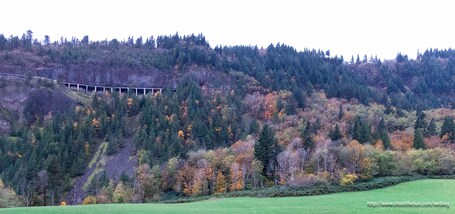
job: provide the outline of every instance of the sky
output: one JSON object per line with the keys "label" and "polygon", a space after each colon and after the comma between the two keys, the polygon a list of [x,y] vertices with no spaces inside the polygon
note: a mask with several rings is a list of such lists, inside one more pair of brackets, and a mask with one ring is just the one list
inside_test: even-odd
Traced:
{"label": "sky", "polygon": [[313,49],[330,50],[332,56],[341,55],[348,61],[352,55],[377,56],[382,59],[394,59],[399,51],[414,59],[417,52],[432,48],[446,49],[455,47],[455,2],[448,0],[315,0],[281,0],[277,1],[229,0],[113,0],[109,1],[93,0],[80,0],[76,1],[62,0],[14,0],[2,2],[0,16],[0,32],[6,36],[21,35],[29,29],[34,32],[33,37],[43,41],[45,35],[49,35],[52,41],[65,37],[69,39],[75,37],[82,39],[85,34],[92,40],[117,39],[124,40],[129,37],[167,35],[178,33],[182,35],[203,33],[212,47],[219,45],[255,45],[266,48],[270,44],[282,43],[292,46],[298,50]]}

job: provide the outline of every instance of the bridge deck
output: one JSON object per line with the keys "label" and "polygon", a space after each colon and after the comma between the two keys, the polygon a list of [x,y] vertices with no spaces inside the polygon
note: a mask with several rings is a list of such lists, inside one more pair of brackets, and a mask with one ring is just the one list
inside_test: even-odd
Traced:
{"label": "bridge deck", "polygon": [[[79,91],[83,91],[86,93],[90,93],[94,91],[97,92],[106,92],[104,91],[113,92],[128,93],[131,91],[130,90],[137,95],[141,95],[142,94],[144,95],[148,93],[157,93],[157,92],[161,93],[164,89],[160,87],[140,87],[114,86],[110,86],[90,85],[86,84],[72,83],[62,82],[61,84],[71,89]],[[176,91],[176,88],[171,90]]]}

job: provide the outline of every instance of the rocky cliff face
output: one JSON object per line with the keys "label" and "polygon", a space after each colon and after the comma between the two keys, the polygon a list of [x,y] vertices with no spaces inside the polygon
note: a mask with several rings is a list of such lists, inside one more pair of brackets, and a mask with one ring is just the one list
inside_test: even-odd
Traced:
{"label": "rocky cliff face", "polygon": [[190,78],[196,81],[201,85],[212,89],[215,88],[227,90],[230,84],[230,78],[228,74],[224,72],[211,70],[207,68],[195,66],[187,68],[183,71],[179,70],[134,70],[125,68],[111,69],[105,69],[88,66],[66,66],[45,67],[29,68],[17,66],[4,66],[0,65],[0,73],[19,74],[19,75],[44,77],[50,79],[54,79],[60,82],[64,82],[84,84],[104,86],[118,86],[141,87],[172,88],[177,88],[179,82]]}
{"label": "rocky cliff face", "polygon": [[31,111],[30,116],[35,118],[36,110],[41,110],[40,116],[46,115],[49,112],[56,111],[63,111],[72,108],[71,106],[76,103],[61,90],[66,90],[68,89],[58,87],[53,81],[40,80],[26,77],[19,77],[0,75],[0,136],[4,136],[10,134],[15,125],[16,124],[24,122],[26,119],[23,113],[28,103],[32,102],[32,97],[34,101],[32,106],[34,111]]}
{"label": "rocky cliff face", "polygon": [[64,67],[42,68],[38,69],[33,72],[35,76],[40,76],[65,82],[69,82],[107,86],[120,86],[143,87],[159,87],[163,88],[168,87],[174,87],[175,83],[175,80],[170,73],[157,70],[141,70],[119,69],[103,69],[87,66],[74,66],[70,67]]}
{"label": "rocky cliff face", "polygon": [[24,81],[15,80],[11,79],[5,79],[4,77],[0,77],[0,131],[0,135],[5,135],[10,133],[12,128],[15,123],[22,121],[21,113],[23,110],[25,102],[28,96],[29,90],[26,90],[24,86]]}

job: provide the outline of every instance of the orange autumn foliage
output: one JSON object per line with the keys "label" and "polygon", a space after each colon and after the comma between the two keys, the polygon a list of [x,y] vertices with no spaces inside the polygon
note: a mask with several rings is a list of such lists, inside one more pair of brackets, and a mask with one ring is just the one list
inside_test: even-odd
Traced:
{"label": "orange autumn foliage", "polygon": [[378,140],[374,145],[375,148],[379,150],[384,150],[384,146],[382,140]]}
{"label": "orange autumn foliage", "polygon": [[264,101],[264,118],[266,119],[270,119],[278,112],[277,103],[277,97],[276,92],[274,92],[266,95]]}
{"label": "orange autumn foliage", "polygon": [[241,168],[238,163],[233,163],[230,170],[231,184],[230,189],[231,191],[240,190],[244,188],[244,186],[243,173]]}
{"label": "orange autumn foliage", "polygon": [[184,138],[184,134],[182,130],[179,130],[178,133],[178,137],[183,140]]}
{"label": "orange autumn foliage", "polygon": [[391,136],[391,141],[392,147],[394,150],[401,151],[407,151],[411,149],[413,145],[413,133],[411,133],[404,131],[396,131],[392,133],[391,132],[390,138]]}
{"label": "orange autumn foliage", "polygon": [[215,193],[222,193],[226,192],[226,182],[225,177],[222,172],[218,172],[217,176],[216,177]]}

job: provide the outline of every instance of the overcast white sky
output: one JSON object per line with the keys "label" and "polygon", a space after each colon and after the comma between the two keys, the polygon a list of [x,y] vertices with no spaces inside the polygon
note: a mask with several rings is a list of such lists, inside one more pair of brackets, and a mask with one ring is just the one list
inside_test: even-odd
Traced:
{"label": "overcast white sky", "polygon": [[7,36],[12,34],[21,36],[28,28],[34,32],[34,37],[40,40],[47,34],[54,40],[58,40],[62,36],[69,38],[74,37],[81,38],[85,35],[89,35],[90,40],[114,39],[125,40],[128,36],[143,37],[174,34],[177,32],[181,35],[195,33],[203,33],[212,46],[221,45],[255,45],[266,48],[269,44],[279,42],[293,46],[298,50],[306,48],[328,50],[333,54],[343,55],[347,61],[351,55],[377,55],[383,59],[394,58],[399,51],[414,58],[418,49],[422,52],[428,48],[447,48],[455,46],[455,2],[448,0],[329,0],[316,0],[310,1],[298,0],[260,1],[236,0],[154,0],[146,1],[136,0],[114,1],[82,0],[75,1],[61,0],[11,0],[2,2],[0,16],[0,32]]}

